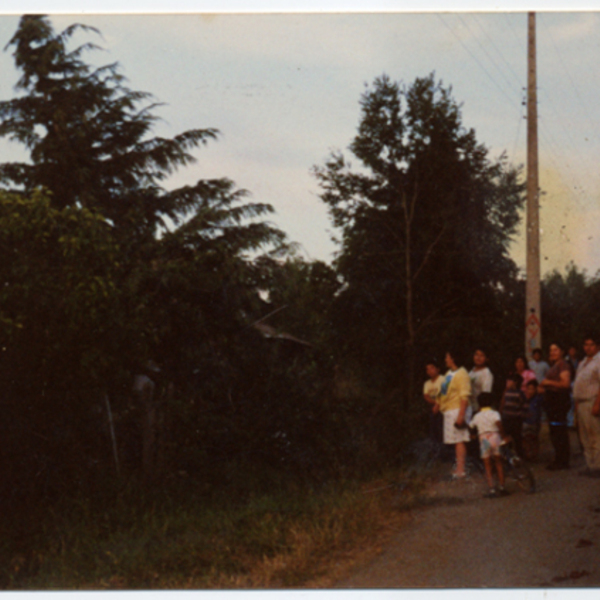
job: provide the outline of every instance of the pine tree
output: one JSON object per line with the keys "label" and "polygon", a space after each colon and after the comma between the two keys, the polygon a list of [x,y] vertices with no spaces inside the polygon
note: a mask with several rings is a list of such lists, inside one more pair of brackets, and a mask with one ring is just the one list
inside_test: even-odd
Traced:
{"label": "pine tree", "polygon": [[[23,73],[16,86],[19,96],[0,103],[0,135],[23,143],[30,152],[31,161],[27,163],[5,163],[0,166],[0,181],[11,191],[29,192],[41,186],[51,192],[55,207],[81,206],[98,211],[112,222],[124,240],[153,238],[159,229],[181,222],[193,214],[238,201],[241,195],[233,193],[233,185],[229,180],[202,181],[182,189],[166,191],[161,184],[177,169],[195,161],[189,150],[216,138],[218,131],[212,128],[188,130],[170,139],[149,136],[157,118],[152,114],[155,104],[148,93],[129,90],[116,62],[96,69],[81,60],[84,53],[98,47],[88,42],[70,51],[67,43],[78,30],[97,32],[94,28],[75,24],[56,34],[46,16],[22,16],[17,30],[6,48],[12,48],[16,67]],[[270,206],[247,203],[242,210],[245,217],[269,213]]]}

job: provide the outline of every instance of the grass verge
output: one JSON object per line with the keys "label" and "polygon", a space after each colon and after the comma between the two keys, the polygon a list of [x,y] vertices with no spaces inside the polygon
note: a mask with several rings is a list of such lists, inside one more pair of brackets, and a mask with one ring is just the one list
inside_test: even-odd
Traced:
{"label": "grass verge", "polygon": [[406,518],[406,509],[417,503],[424,478],[412,474],[400,487],[396,483],[398,473],[365,483],[343,482],[318,491],[291,486],[277,493],[250,495],[242,500],[228,497],[195,500],[188,495],[185,501],[164,496],[160,502],[151,502],[123,493],[118,500],[99,506],[83,500],[70,505],[68,510],[38,516],[35,524],[15,547],[13,535],[5,535],[0,543],[0,557],[3,561],[2,585],[6,589],[183,589],[328,587],[345,574],[356,561],[375,554],[389,535],[400,527]]}

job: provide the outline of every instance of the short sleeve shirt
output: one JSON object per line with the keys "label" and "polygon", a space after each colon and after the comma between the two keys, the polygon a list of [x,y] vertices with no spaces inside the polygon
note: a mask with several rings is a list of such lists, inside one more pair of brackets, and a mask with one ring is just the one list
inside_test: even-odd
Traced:
{"label": "short sleeve shirt", "polygon": [[545,377],[553,381],[560,381],[560,374],[565,371],[571,373],[571,370],[567,362],[563,359],[558,361],[553,364],[547,372]]}
{"label": "short sleeve shirt", "polygon": [[534,373],[536,378],[540,383],[544,379],[549,369],[549,365],[545,361],[541,361],[537,362],[532,359],[529,363],[529,367]]}
{"label": "short sleeve shirt", "polygon": [[588,360],[587,358],[581,361],[578,366],[573,389],[573,397],[578,400],[595,399],[600,391],[600,352]]}
{"label": "short sleeve shirt", "polygon": [[461,401],[465,400],[469,403],[471,395],[471,382],[468,373],[464,367],[460,367],[457,371],[448,371],[444,377],[441,390],[441,394],[439,400],[440,410],[443,412],[460,408]]}
{"label": "short sleeve shirt", "polygon": [[469,374],[472,386],[473,400],[476,401],[481,392],[491,392],[493,385],[493,375],[488,367],[484,367],[483,369],[476,370],[472,369]]}
{"label": "short sleeve shirt", "polygon": [[487,433],[499,433],[498,422],[502,420],[500,414],[495,410],[485,407],[473,417],[470,423],[470,427],[477,427],[478,433],[480,435]]}
{"label": "short sleeve shirt", "polygon": [[444,377],[440,374],[435,380],[428,379],[424,384],[423,389],[423,394],[436,398],[439,396]]}
{"label": "short sleeve shirt", "polygon": [[525,391],[528,382],[534,380],[532,379],[536,379],[536,374],[530,369],[526,369],[520,374],[522,378],[522,382],[521,391]]}

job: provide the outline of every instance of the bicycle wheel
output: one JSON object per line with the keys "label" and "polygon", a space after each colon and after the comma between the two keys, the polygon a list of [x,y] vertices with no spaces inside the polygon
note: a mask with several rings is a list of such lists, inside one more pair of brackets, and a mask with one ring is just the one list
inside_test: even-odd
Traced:
{"label": "bicycle wheel", "polygon": [[520,461],[514,461],[517,462],[513,466],[512,474],[516,481],[519,488],[526,493],[535,493],[535,480],[532,471]]}

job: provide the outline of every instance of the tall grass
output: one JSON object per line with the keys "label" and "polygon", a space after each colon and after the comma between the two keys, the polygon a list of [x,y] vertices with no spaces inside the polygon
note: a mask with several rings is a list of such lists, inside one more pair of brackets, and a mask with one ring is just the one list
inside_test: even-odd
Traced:
{"label": "tall grass", "polygon": [[354,482],[337,483],[318,489],[288,485],[272,493],[248,492],[240,497],[233,494],[195,495],[191,488],[184,494],[142,493],[130,487],[115,498],[98,503],[83,499],[68,502],[52,511],[32,511],[31,520],[24,529],[5,523],[5,534],[0,542],[1,580],[4,589],[119,589],[260,588],[301,586],[324,575],[344,552],[373,543],[392,513],[398,513],[398,493],[388,477],[383,485],[375,481],[366,488]]}

